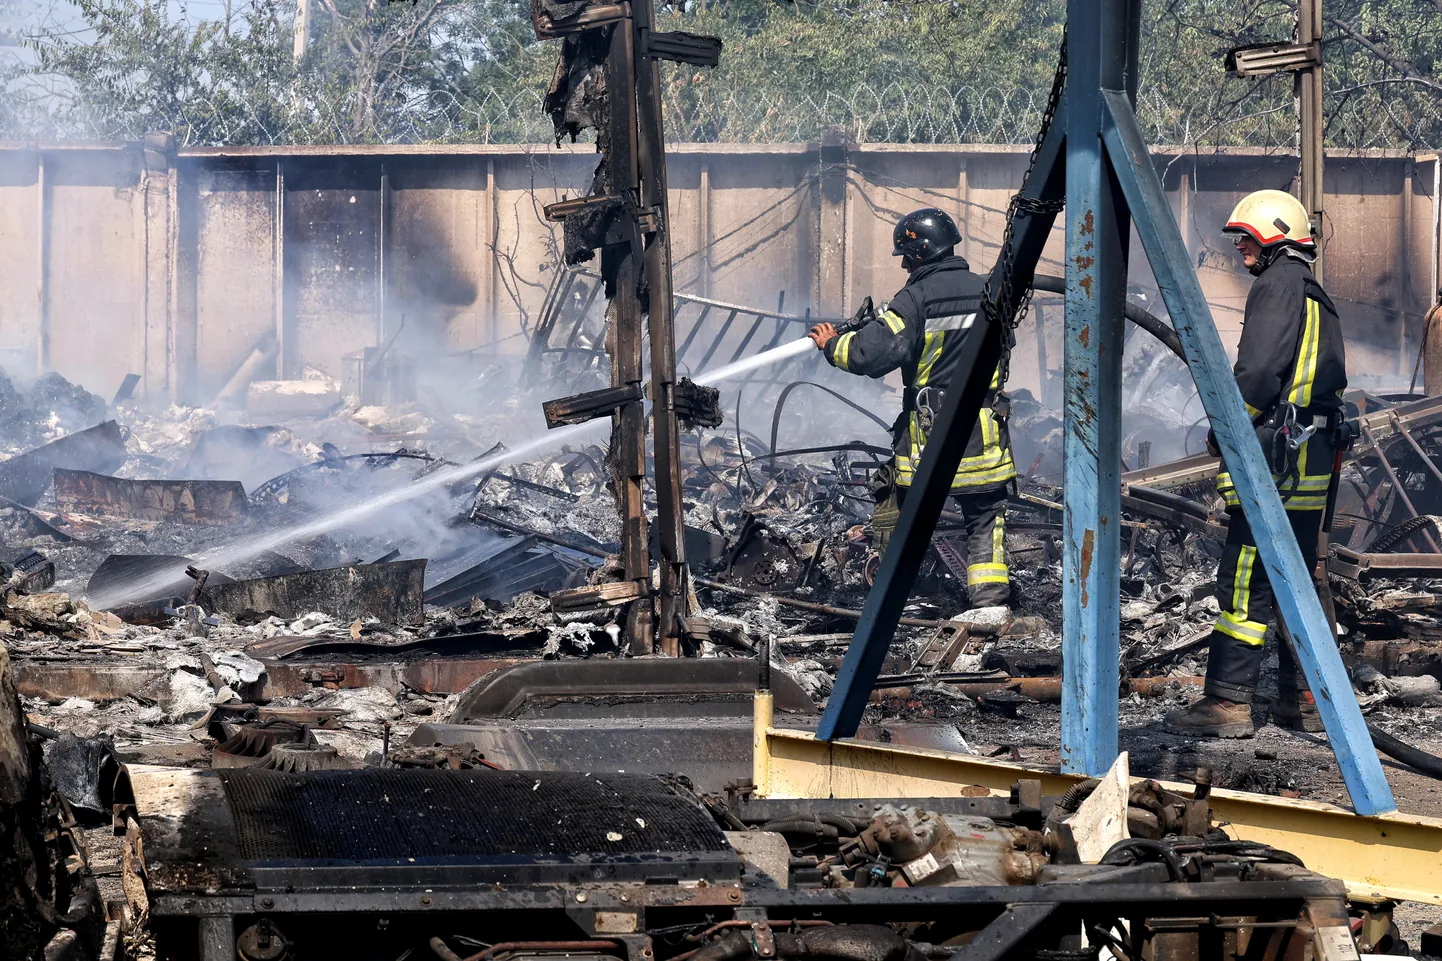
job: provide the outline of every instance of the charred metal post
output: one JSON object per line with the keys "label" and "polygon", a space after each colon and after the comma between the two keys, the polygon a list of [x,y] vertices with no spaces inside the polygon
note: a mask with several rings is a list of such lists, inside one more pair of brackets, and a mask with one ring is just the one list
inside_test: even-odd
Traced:
{"label": "charred metal post", "polygon": [[1299,140],[1300,168],[1298,180],[1298,197],[1308,214],[1316,241],[1316,257],[1312,270],[1319,282],[1323,281],[1326,239],[1323,218],[1324,197],[1323,193],[1325,120],[1322,107],[1323,92],[1322,77],[1323,65],[1321,0],[1302,0],[1294,6],[1297,15],[1295,41],[1288,43],[1266,43],[1241,46],[1227,52],[1225,62],[1231,72],[1241,78],[1262,77],[1288,71],[1294,75],[1299,116]]}
{"label": "charred metal post", "polygon": [[[612,4],[570,0],[533,0],[533,18],[540,38],[566,36],[561,63],[547,101],[559,136],[595,126],[603,159],[587,197],[548,206],[547,218],[565,222],[565,259],[569,266],[588,259],[601,247],[601,272],[608,299],[608,347],[612,360],[612,388],[546,404],[549,424],[574,423],[610,413],[613,423],[611,450],[614,484],[622,519],[621,569],[636,601],[629,605],[625,632],[631,653],[648,654],[657,640],[662,654],[679,655],[686,614],[687,578],[680,482],[678,406],[683,414],[699,406],[694,390],[678,401],[672,284],[658,58],[713,67],[719,59],[720,42],[711,38],[654,31],[651,2]],[[658,591],[652,589],[644,495],[646,472],[643,341],[650,337],[652,418],[660,562]]]}
{"label": "charred metal post", "polygon": [[[649,595],[650,563],[644,496],[646,469],[644,404],[640,397],[644,375],[642,314],[644,307],[640,299],[642,236],[636,216],[623,219],[624,242],[602,250],[603,276],[615,277],[610,308],[613,386],[634,391],[636,395],[619,406],[613,415],[612,441],[622,518],[622,561],[625,579],[636,584],[643,601],[629,606],[625,632],[632,653],[651,653],[654,634],[654,613],[644,599]],[[634,90],[636,83],[634,35],[626,19],[612,27],[606,64],[610,130],[608,161],[612,195],[634,199],[639,189],[638,149]]]}
{"label": "charred metal post", "polygon": [[684,517],[679,466],[679,431],[676,407],[676,361],[673,296],[659,69],[655,59],[664,49],[672,59],[685,59],[685,50],[672,50],[660,43],[653,27],[652,0],[641,0],[632,7],[633,48],[639,55],[635,62],[636,109],[640,142],[639,161],[641,215],[637,222],[651,226],[644,234],[644,274],[648,296],[647,311],[651,349],[651,395],[659,558],[659,589],[656,607],[658,637],[662,653],[677,657],[686,614],[686,561],[684,545]]}

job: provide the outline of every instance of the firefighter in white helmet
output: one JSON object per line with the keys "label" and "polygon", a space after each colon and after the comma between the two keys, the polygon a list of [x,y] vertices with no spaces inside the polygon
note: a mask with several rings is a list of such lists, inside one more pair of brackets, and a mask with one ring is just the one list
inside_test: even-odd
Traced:
{"label": "firefighter in white helmet", "polygon": [[[1347,383],[1342,331],[1336,307],[1311,272],[1316,250],[1307,213],[1297,199],[1280,190],[1261,190],[1246,196],[1235,208],[1226,226],[1246,267],[1256,277],[1247,300],[1234,373],[1309,571],[1316,567],[1320,531],[1343,432],[1342,395]],[[1203,698],[1166,716],[1165,728],[1175,734],[1218,737],[1249,737],[1254,733],[1252,711],[1268,627],[1274,618],[1274,595],[1224,462],[1217,483],[1229,514],[1228,535],[1219,565],[1216,596],[1221,610],[1214,626]],[[1319,714],[1286,642],[1279,642],[1278,700],[1271,709],[1277,724],[1309,731],[1322,730]],[[1208,450],[1217,455],[1214,436],[1208,433]]]}

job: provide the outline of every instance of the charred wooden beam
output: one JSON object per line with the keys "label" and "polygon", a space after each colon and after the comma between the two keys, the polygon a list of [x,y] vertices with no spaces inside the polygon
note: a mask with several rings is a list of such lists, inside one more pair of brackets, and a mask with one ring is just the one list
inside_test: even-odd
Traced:
{"label": "charred wooden beam", "polygon": [[[713,399],[677,383],[672,279],[658,58],[714,66],[722,49],[719,40],[680,33],[656,33],[651,4],[598,4],[575,0],[532,0],[532,18],[539,38],[563,37],[562,56],[546,101],[559,137],[595,127],[600,161],[587,197],[548,206],[546,217],[564,222],[566,264],[575,265],[602,251],[601,275],[609,298],[607,346],[612,358],[612,389],[546,405],[548,424],[572,423],[610,412],[613,418],[612,446],[613,486],[622,517],[622,568],[636,598],[627,615],[626,635],[631,653],[650,653],[654,634],[663,653],[678,655],[686,618],[687,576],[679,454],[679,420],[687,414],[702,423],[720,421]],[[648,526],[644,498],[647,467],[645,410],[639,393],[644,379],[642,344],[650,339],[650,389],[659,576],[653,606]]]}
{"label": "charred wooden beam", "polygon": [[548,428],[553,429],[560,426],[585,422],[600,417],[615,415],[629,405],[641,402],[643,394],[640,384],[635,382],[596,390],[545,402],[543,406]]}
{"label": "charred wooden beam", "polygon": [[634,581],[618,581],[554,592],[551,596],[552,609],[558,612],[566,612],[618,606],[638,600],[645,596],[642,589]]}
{"label": "charred wooden beam", "polygon": [[719,38],[683,32],[650,32],[645,53],[648,57],[699,66],[714,67],[718,65],[723,44]]}
{"label": "charred wooden beam", "polygon": [[676,417],[690,429],[700,426],[715,428],[723,422],[723,413],[720,406],[720,389],[695,384],[688,378],[681,378],[675,385],[674,400]]}

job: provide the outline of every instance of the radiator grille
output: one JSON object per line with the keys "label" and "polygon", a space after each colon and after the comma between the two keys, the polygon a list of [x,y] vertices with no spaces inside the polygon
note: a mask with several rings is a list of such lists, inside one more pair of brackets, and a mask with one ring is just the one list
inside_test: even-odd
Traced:
{"label": "radiator grille", "polygon": [[538,859],[722,852],[730,849],[717,826],[695,802],[674,792],[661,780],[643,775],[528,772],[424,770],[319,771],[302,774],[250,769],[219,770],[235,823],[242,856],[249,861],[306,860],[361,862],[478,858],[525,862]]}

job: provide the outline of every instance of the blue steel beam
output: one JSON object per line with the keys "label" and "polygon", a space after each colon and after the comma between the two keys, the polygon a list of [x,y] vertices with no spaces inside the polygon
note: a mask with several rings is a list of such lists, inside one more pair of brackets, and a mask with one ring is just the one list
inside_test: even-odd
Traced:
{"label": "blue steel beam", "polygon": [[1064,380],[1063,657],[1061,764],[1063,771],[1098,776],[1108,770],[1117,756],[1119,666],[1121,369],[1130,217],[1105,160],[1101,140],[1102,86],[1125,82],[1128,17],[1116,13],[1117,0],[1068,0],[1068,36],[1066,190],[1066,262]]}
{"label": "blue steel beam", "polygon": [[1354,807],[1358,814],[1373,815],[1397,810],[1393,796],[1351,688],[1349,679],[1262,453],[1205,300],[1149,154],[1131,103],[1120,90],[1106,90],[1102,133],[1109,159],[1136,220],[1136,227],[1185,352],[1187,360],[1267,570],[1283,618],[1294,640]]}
{"label": "blue steel beam", "polygon": [[[972,431],[1002,350],[1002,331],[988,321],[991,311],[981,311],[966,341],[908,494],[834,686],[817,729],[817,738],[825,740],[854,736],[889,647]],[[1009,275],[1000,261],[993,269],[988,288],[992,304],[1015,304],[1030,283],[1056,214],[1018,211],[1014,224],[1014,258]],[[1065,112],[1059,110],[1039,148],[1036,163],[1021,195],[1028,200],[1057,200],[1062,196],[1064,181],[1061,155],[1065,139]]]}

